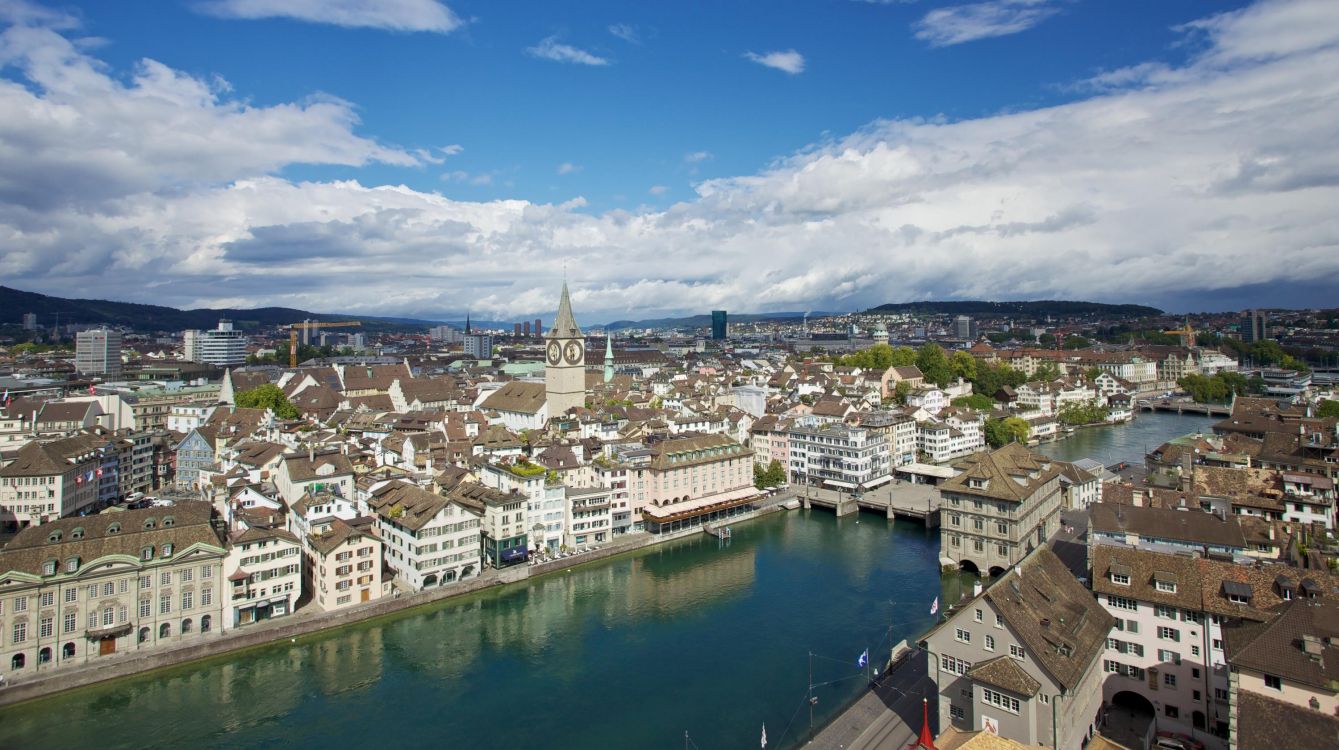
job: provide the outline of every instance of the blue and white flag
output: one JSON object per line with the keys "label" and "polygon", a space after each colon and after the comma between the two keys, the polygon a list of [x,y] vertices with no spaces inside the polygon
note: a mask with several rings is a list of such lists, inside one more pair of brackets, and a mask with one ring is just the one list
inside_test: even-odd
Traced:
{"label": "blue and white flag", "polygon": [[860,656],[858,660],[858,666],[864,668],[868,663],[868,649],[866,649]]}
{"label": "blue and white flag", "polygon": [[934,600],[930,609],[930,614],[933,615],[937,614],[939,607],[939,598],[937,595]]}

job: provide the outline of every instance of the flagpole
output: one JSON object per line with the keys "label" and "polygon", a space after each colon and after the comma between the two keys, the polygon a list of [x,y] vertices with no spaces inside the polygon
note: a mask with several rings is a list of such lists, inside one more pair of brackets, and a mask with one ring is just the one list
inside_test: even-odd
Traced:
{"label": "flagpole", "polygon": [[813,688],[812,665],[812,651],[808,652],[809,664],[809,683],[808,687],[809,699],[809,730],[811,741],[813,737],[813,709],[814,703]]}

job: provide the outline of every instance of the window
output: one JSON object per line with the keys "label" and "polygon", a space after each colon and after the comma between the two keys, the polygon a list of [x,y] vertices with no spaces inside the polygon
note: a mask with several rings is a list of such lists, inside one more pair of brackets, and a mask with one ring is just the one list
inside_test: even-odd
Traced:
{"label": "window", "polygon": [[1229,693],[1227,689],[1223,688],[1214,688],[1214,699],[1222,701],[1229,701]]}
{"label": "window", "polygon": [[1179,653],[1170,650],[1160,649],[1158,651],[1158,658],[1160,662],[1170,663],[1179,665],[1181,662],[1181,657]]}
{"label": "window", "polygon": [[1138,611],[1138,604],[1135,600],[1110,594],[1107,597],[1108,605],[1113,608],[1131,611]]}
{"label": "window", "polygon": [[1174,719],[1179,717],[1179,710],[1176,706],[1170,705],[1165,705],[1164,708],[1165,715],[1169,718],[1173,718]]}
{"label": "window", "polygon": [[43,562],[43,576],[53,576],[56,572],[57,564],[54,560]]}
{"label": "window", "polygon": [[139,579],[139,589],[147,589],[152,587],[151,576],[141,576]]}
{"label": "window", "polygon": [[1179,641],[1179,631],[1174,628],[1163,626],[1159,626],[1157,629],[1157,638],[1163,640]]}
{"label": "window", "polygon": [[63,633],[73,633],[77,626],[77,615],[73,612],[68,612],[63,615]]}
{"label": "window", "polygon": [[1113,573],[1111,573],[1111,581],[1118,585],[1128,586],[1130,582],[1129,576],[1125,574]]}
{"label": "window", "polygon": [[193,569],[188,568],[186,569],[182,569],[179,574],[180,580],[183,583],[192,581],[193,577]]}
{"label": "window", "polygon": [[145,561],[152,560],[154,553],[154,548],[151,546],[147,546],[142,549],[141,555],[141,559]]}
{"label": "window", "polygon": [[201,574],[202,578],[207,579],[212,578],[213,565],[205,565],[201,567]]}
{"label": "window", "polygon": [[187,591],[182,593],[182,604],[181,606],[182,610],[188,610],[193,608],[193,592]]}
{"label": "window", "polygon": [[13,625],[13,643],[18,644],[26,641],[26,623],[20,622]]}
{"label": "window", "polygon": [[201,590],[201,600],[200,602],[202,607],[209,607],[212,603],[212,588],[205,588]]}
{"label": "window", "polygon": [[16,613],[27,611],[27,596],[18,596],[20,597],[15,597],[13,611]]}
{"label": "window", "polygon": [[974,618],[977,623],[983,622],[983,610],[977,607],[974,612]]}
{"label": "window", "polygon": [[167,556],[171,556],[173,552],[173,545],[170,543],[166,543],[162,545],[162,553],[165,557]]}
{"label": "window", "polygon": [[78,557],[71,557],[66,562],[66,571],[70,573],[76,572],[79,566],[80,560]]}
{"label": "window", "polygon": [[160,575],[160,585],[167,586],[171,584],[171,572],[162,572]]}
{"label": "window", "polygon": [[1000,535],[1008,535],[1008,529],[1007,524],[1000,522],[1002,523],[997,523],[997,533]]}
{"label": "window", "polygon": [[1175,688],[1176,686],[1176,675],[1169,673],[1163,673],[1163,682],[1164,686]]}
{"label": "window", "polygon": [[947,655],[941,656],[941,669],[946,672],[963,675],[971,669],[972,663]]}
{"label": "window", "polygon": [[970,644],[971,642],[971,632],[961,628],[957,628],[955,631],[955,638],[957,641]]}
{"label": "window", "polygon": [[171,596],[165,593],[160,595],[160,606],[159,610],[160,614],[166,614],[171,612]]}
{"label": "window", "polygon": [[1177,615],[1177,611],[1175,607],[1171,607],[1164,605],[1155,605],[1155,616],[1166,619],[1176,619]]}
{"label": "window", "polygon": [[951,703],[949,712],[951,719],[960,721],[965,718],[965,714],[963,708]]}
{"label": "window", "polygon": [[1012,698],[994,690],[987,688],[982,688],[982,702],[986,704],[994,706],[1010,713],[1017,714],[1019,711],[1019,702],[1016,698]]}
{"label": "window", "polygon": [[74,603],[77,599],[77,589],[72,587],[64,589],[64,603]]}
{"label": "window", "polygon": [[104,583],[102,589],[102,596],[111,596],[115,594],[115,583],[110,581]]}
{"label": "window", "polygon": [[110,607],[108,607],[102,611],[102,626],[110,626],[114,624],[114,610]]}
{"label": "window", "polygon": [[1010,656],[1021,661],[1025,659],[1025,652],[1024,648],[1015,644],[1010,644]]}
{"label": "window", "polygon": [[[1275,675],[1265,674],[1264,677],[1264,683],[1266,687],[1278,691],[1282,691],[1281,677]],[[16,643],[18,640],[16,637]]]}
{"label": "window", "polygon": [[1003,622],[1004,624],[1003,618],[1001,614],[995,614],[995,628],[1003,628]]}
{"label": "window", "polygon": [[49,607],[54,605],[54,591],[45,591],[40,594],[40,607]]}
{"label": "window", "polygon": [[53,636],[53,618],[51,617],[40,618],[39,627],[39,637],[46,638]]}
{"label": "window", "polygon": [[129,585],[128,579],[124,578],[118,581],[118,593],[122,594],[127,593]]}
{"label": "window", "polygon": [[986,635],[984,638],[984,646],[985,650],[990,651],[995,651],[995,638],[991,635]]}
{"label": "window", "polygon": [[1214,638],[1216,639],[1212,639],[1212,648],[1216,650],[1223,650],[1223,641],[1220,639]]}
{"label": "window", "polygon": [[141,619],[147,618],[151,616],[151,600],[147,598],[140,600],[139,605],[138,614]]}

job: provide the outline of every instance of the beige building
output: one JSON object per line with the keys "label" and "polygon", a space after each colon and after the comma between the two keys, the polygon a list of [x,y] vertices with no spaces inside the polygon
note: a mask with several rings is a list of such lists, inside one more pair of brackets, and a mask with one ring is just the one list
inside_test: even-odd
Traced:
{"label": "beige building", "polygon": [[92,434],[83,434],[51,441],[31,442],[20,448],[14,461],[0,469],[0,526],[13,530],[32,525],[42,524],[58,518],[94,508],[98,501],[104,461],[111,461],[110,454],[112,447],[105,437]]}
{"label": "beige building", "polygon": [[360,517],[347,521],[334,517],[326,517],[312,523],[306,546],[309,556],[307,568],[311,579],[312,601],[323,610],[330,611],[381,598],[382,590],[382,543],[375,530],[375,520],[370,517]]}
{"label": "beige building", "polygon": [[222,566],[226,550],[211,522],[212,510],[206,502],[187,502],[172,506],[63,519],[20,531],[0,553],[0,673],[12,678],[69,665],[84,664],[121,652],[146,650],[220,632],[224,602]]}
{"label": "beige building", "polygon": [[1032,550],[1044,544],[1058,526],[1062,499],[1059,466],[1048,457],[1031,452],[1021,444],[1013,443],[990,452],[979,453],[965,460],[965,471],[941,485],[941,562],[981,573],[998,573],[1015,565]]}

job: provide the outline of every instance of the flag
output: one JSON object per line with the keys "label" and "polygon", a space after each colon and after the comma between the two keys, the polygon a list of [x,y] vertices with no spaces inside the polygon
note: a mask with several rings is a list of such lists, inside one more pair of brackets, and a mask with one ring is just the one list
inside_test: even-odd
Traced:
{"label": "flag", "polygon": [[866,649],[860,656],[858,659],[858,666],[864,668],[868,663],[868,649]]}
{"label": "flag", "polygon": [[762,726],[761,743],[761,748],[765,749],[767,745],[767,738],[765,726],[765,722]]}
{"label": "flag", "polygon": [[103,476],[103,470],[100,466],[96,472],[96,474],[99,478]]}
{"label": "flag", "polygon": [[90,383],[88,390],[89,395],[95,395],[95,390],[94,385]]}
{"label": "flag", "polygon": [[933,615],[937,614],[939,607],[939,598],[937,595],[931,606],[930,610],[930,614]]}

